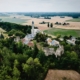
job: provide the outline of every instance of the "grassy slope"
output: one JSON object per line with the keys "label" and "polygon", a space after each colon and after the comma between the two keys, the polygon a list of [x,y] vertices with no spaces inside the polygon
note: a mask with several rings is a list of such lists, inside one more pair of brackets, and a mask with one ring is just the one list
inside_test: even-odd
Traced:
{"label": "grassy slope", "polygon": [[45,79],[46,80],[80,80],[80,74],[75,71],[71,70],[49,70]]}
{"label": "grassy slope", "polygon": [[4,31],[1,27],[0,29],[0,33],[2,33],[6,39],[8,36],[8,35],[5,30]]}
{"label": "grassy slope", "polygon": [[49,34],[57,36],[57,35],[66,36],[64,35],[68,36],[71,35],[77,37],[79,37],[80,35],[80,30],[73,30],[65,29],[53,28],[54,29],[45,30],[44,32]]}
{"label": "grassy slope", "polygon": [[66,20],[69,22],[80,22],[80,18],[73,18],[75,19]]}

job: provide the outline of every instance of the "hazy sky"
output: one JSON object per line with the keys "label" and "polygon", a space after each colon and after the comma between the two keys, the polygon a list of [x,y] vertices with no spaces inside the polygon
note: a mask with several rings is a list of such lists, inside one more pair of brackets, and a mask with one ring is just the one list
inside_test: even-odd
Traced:
{"label": "hazy sky", "polygon": [[80,0],[0,0],[0,12],[80,12]]}

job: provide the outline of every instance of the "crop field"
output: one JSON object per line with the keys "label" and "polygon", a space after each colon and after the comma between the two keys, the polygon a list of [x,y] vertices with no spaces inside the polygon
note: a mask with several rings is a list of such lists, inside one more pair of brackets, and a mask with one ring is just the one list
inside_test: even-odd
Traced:
{"label": "crop field", "polygon": [[66,35],[67,36],[71,35],[77,37],[79,37],[80,35],[80,30],[70,30],[72,29],[68,30],[70,29],[65,29],[53,28],[54,29],[45,30],[44,32],[48,34],[55,35],[53,36],[61,35],[62,37]]}
{"label": "crop field", "polygon": [[80,18],[73,18],[75,19],[66,20],[69,22],[80,22]]}

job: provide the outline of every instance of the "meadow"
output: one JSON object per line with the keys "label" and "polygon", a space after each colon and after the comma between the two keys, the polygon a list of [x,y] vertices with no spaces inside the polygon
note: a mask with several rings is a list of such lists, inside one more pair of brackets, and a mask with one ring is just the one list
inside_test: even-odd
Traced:
{"label": "meadow", "polygon": [[20,24],[24,23],[28,20],[17,18],[5,17],[0,17],[0,20],[1,18],[3,22],[8,22]]}
{"label": "meadow", "polygon": [[51,28],[53,29],[45,30],[44,31],[45,33],[50,34],[55,36],[60,35],[63,37],[63,36],[67,36],[71,35],[77,37],[79,37],[80,35],[80,30],[65,29],[55,28]]}
{"label": "meadow", "polygon": [[80,22],[80,18],[72,18],[74,19],[66,20],[69,22]]}

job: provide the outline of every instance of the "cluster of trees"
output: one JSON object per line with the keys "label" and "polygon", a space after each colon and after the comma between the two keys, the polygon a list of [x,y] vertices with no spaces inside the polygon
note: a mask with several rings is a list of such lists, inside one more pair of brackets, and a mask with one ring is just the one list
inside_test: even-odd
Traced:
{"label": "cluster of trees", "polygon": [[47,26],[52,28],[53,27],[53,23],[49,24],[51,23],[48,23]]}
{"label": "cluster of trees", "polygon": [[8,36],[19,36],[21,38],[25,37],[26,34],[19,30],[12,29],[12,31],[11,29],[8,33]]}
{"label": "cluster of trees", "polygon": [[38,42],[45,42],[48,36],[48,35],[40,33],[37,33],[34,39]]}
{"label": "cluster of trees", "polygon": [[65,23],[64,21],[64,23],[56,22],[55,25],[69,25],[69,23]]}
{"label": "cluster of trees", "polygon": [[31,26],[26,25],[26,26],[13,23],[5,22],[0,22],[0,27],[7,31],[8,32],[12,30],[13,29],[18,30],[24,33],[24,34],[31,33]]}
{"label": "cluster of trees", "polygon": [[[61,57],[57,57],[57,59],[54,54],[49,56],[45,56],[45,53],[41,50],[38,49],[35,43],[33,48],[28,47],[27,45],[23,45],[21,42],[15,43],[12,38],[9,39],[0,39],[0,80],[34,80],[32,79],[37,80],[44,80],[45,77],[48,70],[51,69],[72,69],[77,71],[80,72],[80,51],[77,49],[76,51],[76,45],[74,46],[70,45],[65,42],[59,42],[64,45],[65,52],[64,53]],[[78,52],[78,53],[76,52],[77,50]],[[79,47],[80,45],[77,47]]]}
{"label": "cluster of trees", "polygon": [[9,39],[0,39],[0,80],[34,80],[32,79],[37,80],[43,80],[44,76],[42,75],[45,75],[47,71],[48,70],[44,68],[40,61],[40,58],[42,61],[41,57],[42,58],[41,56],[43,56],[44,58],[45,54],[44,56],[43,51],[38,50],[37,46],[35,44],[33,49],[31,49],[31,48],[27,46],[22,44],[21,42],[17,43],[13,42],[13,39],[11,38]]}
{"label": "cluster of trees", "polygon": [[80,13],[78,12],[79,13],[75,12],[77,13],[73,12],[56,12],[58,13],[54,12],[45,12],[47,13],[43,12],[44,13],[40,12],[36,13],[37,12],[34,12],[30,13],[17,13],[20,14],[24,14],[26,16],[31,16],[38,15],[42,17],[46,17],[46,16],[50,17],[53,16],[51,17],[58,16],[66,16],[75,18],[79,18],[80,17]]}

